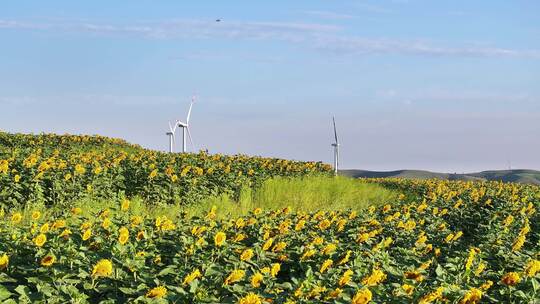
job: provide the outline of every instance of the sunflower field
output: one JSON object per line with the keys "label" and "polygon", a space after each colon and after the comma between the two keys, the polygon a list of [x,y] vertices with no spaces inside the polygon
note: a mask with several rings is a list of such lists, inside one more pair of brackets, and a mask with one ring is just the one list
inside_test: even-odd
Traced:
{"label": "sunflower field", "polygon": [[68,206],[73,200],[87,197],[103,199],[138,196],[150,204],[166,203],[171,204],[191,204],[205,197],[225,193],[233,197],[237,196],[242,187],[256,187],[269,178],[276,176],[292,177],[313,174],[329,174],[331,167],[320,162],[299,162],[273,158],[251,157],[243,155],[227,156],[218,154],[212,155],[202,152],[195,154],[170,154],[145,149],[118,139],[112,139],[100,136],[85,136],[45,134],[39,135],[10,134],[0,132],[0,206],[9,207],[24,207],[27,203],[38,202],[56,206],[61,205]]}
{"label": "sunflower field", "polygon": [[[168,155],[101,138],[42,135],[37,137],[24,136],[11,142],[4,140],[0,173],[2,191],[0,213],[0,303],[238,303],[242,304],[285,303],[538,303],[540,284],[540,232],[539,221],[540,187],[529,185],[495,182],[473,182],[430,180],[367,179],[362,182],[378,184],[401,193],[395,201],[360,211],[339,210],[308,213],[286,207],[275,210],[253,209],[250,214],[234,218],[218,219],[219,206],[212,207],[204,216],[187,218],[182,214],[160,215],[134,213],[130,195],[145,196],[150,204],[156,201],[167,202],[168,197],[176,195],[181,199],[195,189],[234,189],[235,182],[255,184],[273,174],[287,176],[328,171],[327,166],[319,163],[304,163],[238,156],[186,155]],[[71,195],[96,195],[102,190],[115,204],[89,214],[69,205]],[[47,209],[32,210],[32,205],[24,202],[31,199],[46,199]],[[175,174],[181,182],[179,187],[171,179]],[[82,174],[77,173],[77,164],[85,168]],[[45,171],[39,169],[42,164],[51,164]],[[182,171],[189,166],[189,174],[182,175]],[[199,176],[194,168],[200,168],[204,172]]]}
{"label": "sunflower field", "polygon": [[131,216],[129,199],[122,201],[117,208],[101,210],[91,217],[82,217],[77,209],[67,210],[61,216],[55,217],[36,212],[25,218],[21,213],[2,211],[0,223],[0,299],[6,302],[91,302],[114,303],[130,302],[225,303],[403,303],[481,303],[533,303],[537,302],[540,276],[538,204],[540,193],[537,187],[493,182],[489,183],[434,181],[372,180],[392,187],[407,190],[398,202],[358,213],[342,211],[307,214],[286,209],[272,211],[256,209],[248,216],[219,221],[215,220],[215,208],[211,209],[205,217],[173,220],[166,217]]}

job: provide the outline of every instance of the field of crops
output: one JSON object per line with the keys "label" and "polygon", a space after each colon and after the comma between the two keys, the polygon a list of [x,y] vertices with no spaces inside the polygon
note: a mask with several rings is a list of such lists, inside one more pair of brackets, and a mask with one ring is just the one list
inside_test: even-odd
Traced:
{"label": "field of crops", "polygon": [[[299,163],[258,158],[213,156],[209,155],[169,156],[120,143],[116,145],[105,139],[106,144],[95,143],[92,149],[71,143],[59,151],[37,152],[43,143],[20,144],[11,150],[4,148],[0,163],[0,184],[2,188],[0,220],[0,300],[9,303],[25,302],[82,303],[164,302],[191,303],[532,303],[538,302],[540,285],[540,226],[539,219],[540,189],[535,186],[489,182],[413,181],[394,179],[365,180],[403,193],[396,200],[386,205],[368,208],[362,211],[337,210],[308,213],[286,207],[275,210],[253,209],[249,215],[221,220],[216,218],[217,208],[211,208],[204,216],[192,218],[178,216],[134,215],[129,193],[165,202],[171,193],[186,191],[184,186],[172,186],[171,173],[195,187],[200,183],[231,186],[237,178],[254,183],[272,174],[288,176],[316,171],[323,172],[328,168],[319,163]],[[58,200],[47,198],[48,209],[33,210],[24,200],[28,198],[39,199],[36,193],[49,194],[59,190],[37,191],[35,187],[46,188],[45,179],[54,185],[59,180],[74,183],[76,188],[58,183],[73,195],[110,191],[107,195],[117,204],[89,215],[69,206],[70,196]],[[138,177],[136,191],[130,188],[124,178],[130,174]],[[40,172],[39,167],[50,158],[55,165]],[[34,166],[26,167],[33,155],[40,155]],[[85,164],[82,177],[77,175],[77,164]],[[127,155],[117,163],[112,155]],[[6,190],[24,194],[22,200]],[[123,191],[126,198],[113,195],[115,191]],[[169,164],[174,167],[173,173],[164,172]],[[189,175],[182,176],[182,170],[190,166]],[[201,168],[203,174],[197,175],[192,168]],[[66,161],[66,167],[58,168],[60,160]],[[95,175],[96,162],[102,170]],[[206,174],[211,167],[218,171]],[[94,136],[87,141],[99,141]],[[156,188],[173,192],[159,192]],[[150,177],[157,167],[156,176]]]}
{"label": "field of crops", "polygon": [[243,155],[227,156],[218,154],[212,155],[202,152],[195,154],[171,154],[148,150],[119,140],[96,136],[81,136],[45,134],[40,136],[16,134],[0,133],[0,205],[23,207],[25,204],[36,202],[52,205],[68,205],[74,200],[87,197],[103,199],[114,199],[137,196],[151,204],[169,203],[182,204],[190,204],[209,196],[226,193],[235,198],[243,186],[256,187],[269,178],[275,176],[293,177],[317,173],[329,173],[331,168],[327,165],[320,162],[298,162],[280,159],[249,157]]}

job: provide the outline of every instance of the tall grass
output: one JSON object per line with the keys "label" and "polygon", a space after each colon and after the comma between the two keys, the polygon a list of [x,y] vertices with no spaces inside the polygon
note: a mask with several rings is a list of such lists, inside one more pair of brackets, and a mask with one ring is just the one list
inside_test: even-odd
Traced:
{"label": "tall grass", "polygon": [[[159,205],[147,204],[140,198],[131,199],[129,211],[131,215],[152,216],[152,217],[165,215],[172,219],[181,215],[189,217],[198,216],[204,216],[213,206],[217,206],[217,214],[218,218],[236,217],[248,214],[252,210],[259,207],[265,210],[271,210],[289,207],[294,211],[309,212],[323,210],[329,211],[334,210],[360,210],[372,205],[378,205],[395,201],[398,193],[394,191],[375,184],[368,184],[352,178],[342,177],[313,176],[300,178],[275,178],[265,181],[259,189],[255,190],[248,188],[243,188],[237,201],[225,195],[210,197],[198,203],[189,206],[171,205]],[[102,210],[109,208],[119,208],[119,202],[111,200],[82,199],[72,202],[71,207],[81,208],[83,216],[91,216]],[[31,212],[38,210],[44,214],[63,212],[57,208],[48,208],[41,204],[29,204],[22,210],[25,219],[30,217]]]}
{"label": "tall grass", "polygon": [[364,183],[352,178],[340,177],[313,176],[300,178],[275,178],[265,181],[261,187],[255,191],[244,188],[238,201],[234,201],[226,196],[215,197],[207,199],[199,204],[191,206],[185,209],[188,215],[201,215],[207,212],[214,204],[217,208],[219,216],[224,217],[245,215],[255,208],[259,207],[268,210],[287,207],[291,207],[293,211],[301,211],[305,212],[323,210],[360,210],[371,205],[378,205],[395,200],[397,196],[396,192],[378,185]]}

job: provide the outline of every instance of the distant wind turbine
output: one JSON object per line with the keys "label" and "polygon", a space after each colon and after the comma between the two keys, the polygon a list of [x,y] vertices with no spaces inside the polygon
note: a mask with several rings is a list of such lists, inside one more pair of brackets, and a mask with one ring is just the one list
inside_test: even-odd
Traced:
{"label": "distant wind turbine", "polygon": [[178,121],[177,120],[174,124],[174,127],[169,121],[169,132],[166,132],[166,136],[167,134],[169,138],[169,152],[172,153],[174,152],[175,136],[175,132],[178,125]]}
{"label": "distant wind turbine", "polygon": [[339,165],[339,147],[340,145],[338,139],[336,125],[335,121],[335,117],[333,117],[333,126],[335,138],[335,142],[331,145],[334,147],[334,173],[337,177]]}
{"label": "distant wind turbine", "polygon": [[195,96],[193,96],[191,101],[186,120],[185,122],[179,121],[177,121],[177,125],[182,128],[182,153],[184,153],[187,151],[186,146],[186,131],[189,138],[193,149],[195,149],[195,147],[190,131],[189,126],[189,122],[193,104],[194,104],[195,100]]}

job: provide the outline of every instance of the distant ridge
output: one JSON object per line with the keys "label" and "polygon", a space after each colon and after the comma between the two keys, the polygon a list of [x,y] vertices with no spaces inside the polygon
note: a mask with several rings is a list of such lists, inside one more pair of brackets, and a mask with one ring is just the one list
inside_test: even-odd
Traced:
{"label": "distant ridge", "polygon": [[351,169],[353,170],[340,170],[340,174],[346,176],[357,178],[376,178],[389,177],[419,179],[425,179],[434,178],[454,180],[482,180],[499,181],[521,183],[540,185],[540,171],[523,169],[507,170],[494,170],[471,173],[460,174],[444,173],[440,173],[421,170],[407,170],[385,171],[379,171],[357,170]]}

